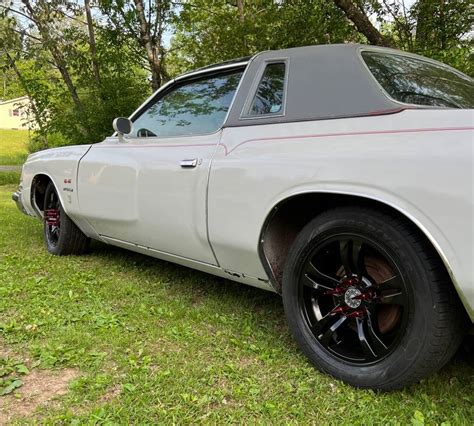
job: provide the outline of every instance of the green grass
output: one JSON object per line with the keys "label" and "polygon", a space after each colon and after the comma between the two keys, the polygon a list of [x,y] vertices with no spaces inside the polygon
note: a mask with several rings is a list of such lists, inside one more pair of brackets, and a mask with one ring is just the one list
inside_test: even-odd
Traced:
{"label": "green grass", "polygon": [[439,373],[400,392],[384,393],[354,389],[313,369],[293,344],[286,325],[281,301],[278,296],[171,264],[96,243],[89,254],[81,257],[53,257],[43,247],[41,223],[18,212],[10,198],[14,186],[2,186],[0,190],[0,345],[13,354],[10,361],[4,361],[4,389],[9,383],[20,396],[23,387],[13,379],[18,378],[27,383],[30,373],[75,368],[80,376],[70,383],[68,392],[52,404],[39,408],[27,418],[16,418],[19,423],[29,422],[86,424],[110,422],[119,423],[269,423],[422,424],[469,424],[473,423],[474,368],[467,358],[460,355]]}
{"label": "green grass", "polygon": [[0,129],[0,165],[20,165],[24,163],[28,154],[27,151],[27,145],[29,134],[27,130],[18,130]]}
{"label": "green grass", "polygon": [[18,184],[20,180],[20,172],[12,171],[0,171],[0,186],[4,185],[13,184]]}

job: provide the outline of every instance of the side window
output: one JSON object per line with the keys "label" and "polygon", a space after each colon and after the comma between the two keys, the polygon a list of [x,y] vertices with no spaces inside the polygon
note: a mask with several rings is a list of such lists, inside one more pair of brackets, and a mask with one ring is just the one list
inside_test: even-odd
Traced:
{"label": "side window", "polygon": [[217,131],[223,123],[243,72],[233,72],[198,80],[178,87],[160,98],[146,109],[133,123],[133,135],[139,137],[149,137],[153,136],[164,137],[207,134]]}
{"label": "side window", "polygon": [[394,99],[401,102],[413,104],[454,108],[474,108],[474,84],[473,80],[442,65],[403,55],[389,54],[370,51],[364,51],[362,56],[370,71],[386,92]]}
{"label": "side window", "polygon": [[282,62],[280,63],[271,63],[267,65],[260,81],[254,98],[251,103],[248,115],[251,116],[255,116],[281,113],[283,108],[285,79],[286,64]]}

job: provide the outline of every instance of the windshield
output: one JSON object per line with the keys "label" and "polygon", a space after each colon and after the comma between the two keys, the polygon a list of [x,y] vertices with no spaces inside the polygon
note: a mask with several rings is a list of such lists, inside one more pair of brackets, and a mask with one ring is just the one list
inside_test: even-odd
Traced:
{"label": "windshield", "polygon": [[474,108],[474,83],[471,78],[442,65],[407,56],[370,51],[363,51],[362,56],[370,71],[386,92],[395,100],[406,103],[452,108]]}

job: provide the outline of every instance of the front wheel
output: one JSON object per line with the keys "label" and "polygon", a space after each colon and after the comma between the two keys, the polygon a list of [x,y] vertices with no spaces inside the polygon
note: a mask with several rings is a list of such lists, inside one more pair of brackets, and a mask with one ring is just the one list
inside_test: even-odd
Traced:
{"label": "front wheel", "polygon": [[90,241],[66,214],[61,204],[60,200],[53,183],[51,181],[46,188],[44,200],[44,234],[47,251],[55,255],[83,254],[87,249]]}
{"label": "front wheel", "polygon": [[413,228],[391,215],[363,208],[347,207],[323,213],[312,221],[301,231],[290,250],[283,277],[283,301],[290,329],[298,345],[317,368],[357,387],[391,390],[406,386],[439,369],[454,353],[462,340],[464,319],[461,308],[448,276],[436,255]]}

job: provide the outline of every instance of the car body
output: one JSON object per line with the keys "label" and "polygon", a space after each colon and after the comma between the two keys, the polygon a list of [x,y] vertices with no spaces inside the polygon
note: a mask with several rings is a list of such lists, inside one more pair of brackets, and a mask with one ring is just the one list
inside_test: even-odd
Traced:
{"label": "car body", "polygon": [[[270,291],[283,292],[285,262],[298,233],[315,215],[338,206],[358,204],[396,215],[425,239],[439,258],[470,320],[474,321],[473,213],[473,109],[461,103],[472,94],[472,80],[455,70],[425,58],[388,49],[357,45],[328,45],[263,52],[254,56],[194,71],[168,82],[130,116],[134,128],[130,135],[115,134],[96,144],[51,149],[30,155],[23,168],[21,186],[14,198],[25,213],[44,219],[44,186],[52,181],[64,211],[85,236]],[[396,82],[408,90],[389,93],[390,78],[381,74],[390,60],[394,69],[407,66],[407,75],[435,67],[438,81],[459,78],[461,98],[447,90],[424,92],[424,80],[415,75],[415,83]],[[204,118],[194,123],[182,105],[200,110]],[[151,122],[157,117],[165,117],[158,127]],[[395,81],[401,74],[394,72],[391,78]]]}

